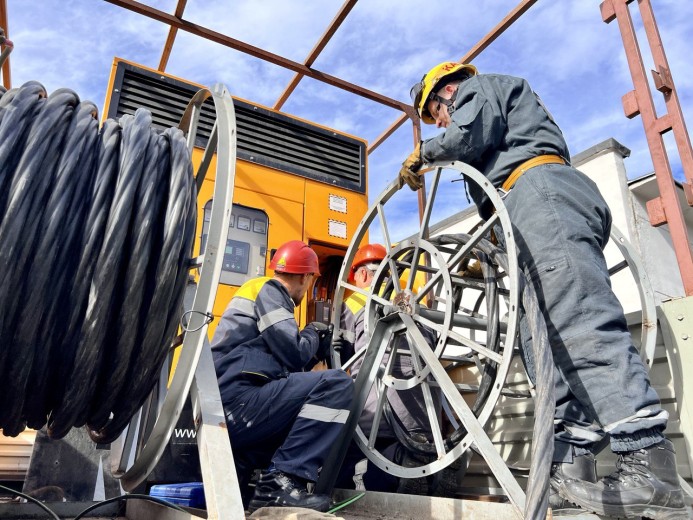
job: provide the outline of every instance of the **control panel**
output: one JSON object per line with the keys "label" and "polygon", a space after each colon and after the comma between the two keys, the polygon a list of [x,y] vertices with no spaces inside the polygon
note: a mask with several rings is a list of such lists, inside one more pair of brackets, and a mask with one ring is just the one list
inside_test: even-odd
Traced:
{"label": "control panel", "polygon": [[[248,280],[265,274],[265,260],[267,253],[267,241],[268,219],[267,214],[261,210],[237,204],[233,204],[229,227],[229,231],[225,248],[220,283],[228,285],[239,286]],[[205,204],[201,243],[203,251],[206,243],[211,213],[212,200]]]}

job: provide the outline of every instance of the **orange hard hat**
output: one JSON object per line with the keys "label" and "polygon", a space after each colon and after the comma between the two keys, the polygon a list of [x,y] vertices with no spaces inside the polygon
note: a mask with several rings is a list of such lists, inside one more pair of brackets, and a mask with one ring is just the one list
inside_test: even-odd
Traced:
{"label": "orange hard hat", "polygon": [[297,240],[293,240],[281,245],[276,251],[270,262],[270,268],[279,273],[300,274],[312,273],[316,275],[320,275],[318,256],[308,245],[301,241]]}
{"label": "orange hard hat", "polygon": [[354,280],[354,275],[358,267],[366,263],[376,262],[380,262],[387,256],[387,252],[384,246],[377,244],[367,244],[358,249],[354,257],[350,271],[348,281],[353,282]]}

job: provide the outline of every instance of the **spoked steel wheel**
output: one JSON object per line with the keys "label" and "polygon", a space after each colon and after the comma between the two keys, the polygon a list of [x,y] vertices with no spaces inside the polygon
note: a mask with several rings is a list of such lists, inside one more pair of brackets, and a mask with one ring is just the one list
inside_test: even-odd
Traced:
{"label": "spoked steel wheel", "polygon": [[[204,255],[190,261],[190,267],[199,269],[198,284],[189,285],[185,300],[185,312],[182,318],[183,333],[177,340],[182,345],[181,353],[171,381],[168,385],[168,366],[164,367],[160,382],[147,403],[133,419],[111,452],[120,452],[119,460],[112,465],[112,473],[120,479],[124,489],[131,490],[141,483],[154,468],[162,454],[180,415],[191,387],[201,356],[207,356],[204,365],[208,371],[203,379],[209,379],[209,384],[216,385],[210,354],[203,349],[223,259],[223,249],[228,231],[236,163],[236,124],[233,103],[228,90],[220,83],[211,90],[201,90],[191,100],[179,126],[186,134],[191,152],[197,138],[202,106],[210,97],[213,101],[217,119],[211,123],[208,119],[203,123],[213,126],[196,175],[196,182],[199,188],[212,162],[212,157],[216,152],[216,169],[214,199],[211,215],[208,238]],[[212,455],[227,460],[223,448],[229,448],[224,428],[223,437],[218,453]],[[195,392],[202,393],[201,387],[208,382],[198,379]],[[211,457],[212,454],[200,448],[201,457]],[[225,470],[233,464],[229,449],[229,461]],[[210,432],[206,432],[205,439],[208,443]],[[203,464],[203,476],[206,469]]]}
{"label": "spoked steel wheel", "polygon": [[[336,308],[340,309],[347,290],[365,296],[365,329],[370,337],[381,321],[388,323],[368,346],[343,363],[344,369],[357,368],[367,351],[381,350],[382,368],[371,382],[376,402],[370,432],[355,427],[355,440],[370,460],[389,473],[400,477],[413,478],[434,473],[450,465],[477,441],[460,419],[460,392],[480,425],[486,424],[501,392],[513,356],[518,326],[518,270],[510,222],[499,195],[479,172],[464,163],[454,163],[444,169],[438,168],[433,175],[421,224],[409,229],[410,236],[402,238],[392,233],[392,229],[402,227],[401,215],[389,220],[386,204],[395,197],[406,196],[407,189],[400,191],[393,182],[371,207],[359,227],[345,258],[335,299]],[[486,192],[496,211],[490,220],[466,234],[441,235],[429,224],[437,212],[435,203],[450,197],[451,181],[459,180],[460,172],[468,182],[474,182]],[[389,404],[388,394],[403,390],[416,392],[423,416],[429,418],[420,432],[400,440],[417,446],[424,454],[413,464],[409,460],[406,466],[391,460],[377,449],[375,443],[379,428],[388,428],[402,434]],[[355,254],[368,232],[370,242],[382,241],[388,253],[375,274],[372,291],[355,287],[347,282],[347,275]],[[492,230],[507,242],[509,254],[505,255],[490,242]],[[448,395],[451,374],[442,368],[455,372],[459,368],[465,369],[464,379],[454,381],[455,395]],[[472,273],[476,270],[494,279],[491,285]],[[441,400],[449,411],[449,417],[443,420],[440,410]],[[459,183],[458,198],[464,194]],[[337,320],[334,333],[340,334]]]}
{"label": "spoked steel wheel", "polygon": [[[392,182],[370,209],[360,225],[345,258],[335,298],[335,307],[338,311],[351,290],[365,298],[365,330],[371,342],[342,365],[347,369],[359,369],[356,385],[356,398],[348,426],[360,448],[373,463],[392,475],[408,478],[426,476],[450,465],[473,447],[484,459],[520,515],[525,505],[525,495],[484,429],[501,395],[506,399],[531,398],[532,390],[520,392],[504,388],[516,346],[519,316],[519,276],[515,246],[507,213],[497,192],[483,176],[468,165],[454,163],[448,167],[458,179],[461,172],[467,182],[474,182],[484,191],[496,210],[488,221],[474,226],[452,224],[445,218],[461,209],[454,202],[447,214],[437,214],[433,204],[442,199],[462,200],[462,192],[442,183],[442,169],[435,170],[421,223],[394,234],[390,228],[402,228],[402,212],[394,212],[395,218],[389,218],[387,203],[407,192]],[[612,275],[629,266],[636,283],[643,311],[641,349],[646,363],[651,363],[656,321],[651,290],[634,251],[615,228],[611,236],[625,260],[609,269]],[[359,246],[366,242],[383,242],[388,253],[377,270],[370,289],[359,289],[345,280]],[[547,458],[539,456],[542,446],[550,442],[550,417],[540,399],[536,410],[543,419],[535,424],[536,462],[530,475],[528,507],[532,512],[541,506],[541,488],[548,479],[536,475],[548,474]],[[422,432],[411,433],[400,426],[389,402],[393,391],[418,391],[428,421]],[[393,429],[398,440],[420,455],[403,463],[381,452],[374,441],[383,428]],[[523,296],[532,332],[536,337],[534,353],[548,351],[545,327],[532,290]],[[550,392],[553,376],[544,371],[538,393]],[[358,423],[368,398],[372,406],[365,409],[373,417],[362,426]],[[334,477],[330,473],[317,486],[327,490]],[[505,247],[505,252],[494,246],[493,233]],[[445,416],[441,416],[436,399],[442,399]],[[443,221],[440,226],[431,226],[432,217]],[[339,367],[341,362],[337,352],[332,362]],[[333,325],[340,334],[337,311]],[[471,210],[467,223],[478,220]],[[339,446],[343,450],[350,433]]]}
{"label": "spoked steel wheel", "polygon": [[[641,315],[640,354],[644,363],[651,369],[653,363],[657,332],[657,317],[654,293],[646,273],[643,263],[633,245],[628,242],[624,234],[614,226],[612,226],[609,246],[607,244],[606,255],[608,264],[614,264],[609,266],[609,272],[612,282],[612,286],[630,285],[627,280],[617,284],[617,277],[624,276],[627,269],[631,277],[640,302]],[[612,255],[610,250],[615,245],[618,249],[619,255]],[[617,259],[609,263],[612,256]],[[636,296],[626,295],[629,299]],[[620,296],[618,289],[616,296]]]}

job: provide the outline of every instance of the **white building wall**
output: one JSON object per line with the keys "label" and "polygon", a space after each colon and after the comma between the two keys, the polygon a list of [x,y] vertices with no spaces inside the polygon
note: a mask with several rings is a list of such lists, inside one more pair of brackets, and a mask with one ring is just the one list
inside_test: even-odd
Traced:
{"label": "white building wall", "polygon": [[[633,210],[638,244],[643,263],[653,286],[658,303],[669,299],[686,296],[681,279],[670,233],[666,225],[655,228],[651,226],[646,208],[646,202],[659,195],[656,180],[653,175],[645,179],[631,183],[631,194],[633,202]],[[687,205],[682,189],[678,189],[679,203],[683,211],[690,237],[693,226],[691,220],[691,209]]]}

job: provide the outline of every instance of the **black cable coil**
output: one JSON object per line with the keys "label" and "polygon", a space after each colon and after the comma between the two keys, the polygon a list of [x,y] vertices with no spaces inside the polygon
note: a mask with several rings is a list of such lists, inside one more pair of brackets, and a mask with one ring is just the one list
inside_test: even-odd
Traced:
{"label": "black cable coil", "polygon": [[0,425],[5,435],[16,436],[27,426],[38,429],[46,425],[51,438],[62,438],[71,428],[87,425],[92,439],[105,444],[116,439],[153,388],[179,323],[196,225],[196,196],[190,154],[182,131],[171,128],[162,132],[153,128],[151,114],[142,109],[117,121],[108,120],[99,128],[96,106],[67,89],[59,89],[48,96],[42,84],[32,82],[0,94],[0,303]]}

